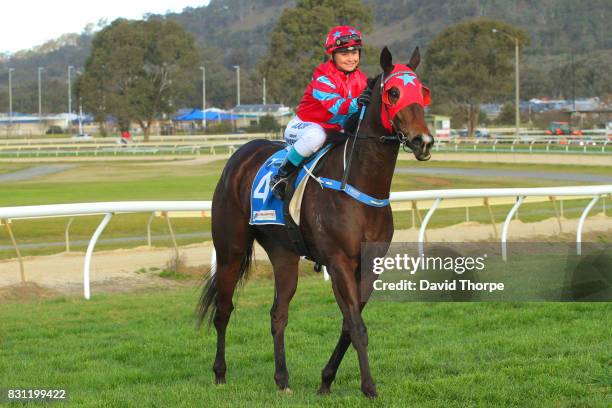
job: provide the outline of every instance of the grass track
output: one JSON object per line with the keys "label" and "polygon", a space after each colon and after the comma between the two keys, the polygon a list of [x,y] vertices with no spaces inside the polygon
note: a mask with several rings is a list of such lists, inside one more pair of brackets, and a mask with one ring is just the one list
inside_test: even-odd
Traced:
{"label": "grass track", "polygon": [[370,362],[381,398],[372,402],[361,397],[357,362],[353,349],[348,352],[329,397],[316,396],[321,370],[336,342],[340,326],[340,315],[329,286],[317,275],[303,276],[292,304],[286,336],[287,357],[293,396],[277,394],[273,379],[273,350],[269,324],[269,309],[274,288],[268,278],[253,279],[241,292],[229,327],[227,344],[228,384],[218,387],[213,385],[214,331],[195,332],[193,314],[199,291],[195,287],[157,292],[97,295],[90,301],[70,297],[29,303],[3,304],[0,313],[0,387],[66,387],[71,398],[67,406],[101,407],[180,406],[340,406],[455,407],[473,406],[526,407],[609,407],[612,379],[610,352],[612,348],[612,304],[510,303],[475,303],[471,304],[372,302],[363,313],[370,333]]}

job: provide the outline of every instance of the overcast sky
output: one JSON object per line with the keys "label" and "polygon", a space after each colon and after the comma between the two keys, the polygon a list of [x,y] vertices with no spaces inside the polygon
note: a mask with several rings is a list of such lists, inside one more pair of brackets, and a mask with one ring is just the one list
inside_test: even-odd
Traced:
{"label": "overcast sky", "polygon": [[48,1],[38,0],[34,1],[26,0],[8,0],[0,2],[0,52],[14,52],[40,45],[49,40],[54,39],[65,33],[81,33],[88,23],[96,23],[103,18],[107,18],[109,22],[119,17],[138,19],[147,13],[163,14],[167,11],[181,11],[186,7],[195,7],[208,4],[209,0],[104,0],[56,0]]}

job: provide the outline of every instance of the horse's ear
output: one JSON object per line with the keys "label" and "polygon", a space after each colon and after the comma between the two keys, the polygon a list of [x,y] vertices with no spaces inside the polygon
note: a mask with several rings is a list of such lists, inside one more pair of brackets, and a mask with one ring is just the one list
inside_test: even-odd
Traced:
{"label": "horse's ear", "polygon": [[389,75],[393,69],[392,56],[392,55],[388,48],[385,46],[382,50],[380,56],[380,64],[385,76]]}
{"label": "horse's ear", "polygon": [[420,53],[418,45],[414,50],[410,59],[410,60],[407,65],[409,67],[415,72],[417,68],[420,63]]}

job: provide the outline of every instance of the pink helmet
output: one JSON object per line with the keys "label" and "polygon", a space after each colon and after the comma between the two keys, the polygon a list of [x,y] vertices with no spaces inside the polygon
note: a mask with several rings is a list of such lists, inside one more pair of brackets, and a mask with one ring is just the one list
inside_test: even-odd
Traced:
{"label": "pink helmet", "polygon": [[327,36],[325,46],[327,54],[331,54],[337,50],[360,50],[362,45],[362,35],[360,31],[350,26],[338,26],[331,28]]}

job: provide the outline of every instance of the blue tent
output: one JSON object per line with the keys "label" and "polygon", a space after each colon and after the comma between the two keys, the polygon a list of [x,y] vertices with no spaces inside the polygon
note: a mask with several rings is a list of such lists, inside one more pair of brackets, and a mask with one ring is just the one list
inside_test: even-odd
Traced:
{"label": "blue tent", "polygon": [[198,109],[193,109],[192,111],[175,117],[174,120],[177,121],[201,121],[205,119],[208,121],[220,121],[235,120],[239,116],[223,112],[213,111],[209,110],[205,111],[205,118],[202,110]]}

